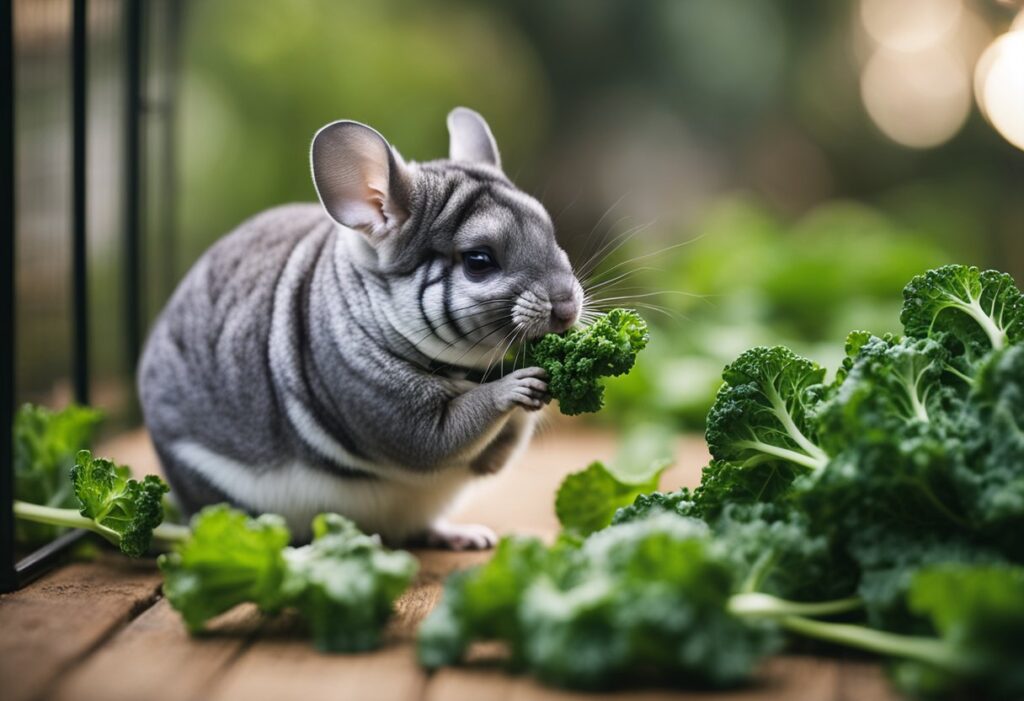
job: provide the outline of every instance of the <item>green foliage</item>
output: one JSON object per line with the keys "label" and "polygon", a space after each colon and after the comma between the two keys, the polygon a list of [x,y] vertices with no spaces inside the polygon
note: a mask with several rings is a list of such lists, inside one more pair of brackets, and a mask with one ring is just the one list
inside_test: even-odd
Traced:
{"label": "green foliage", "polygon": [[561,484],[556,496],[555,510],[562,528],[584,536],[609,525],[617,509],[631,503],[639,495],[657,488],[657,475],[651,480],[638,484],[627,484],[616,479],[600,461],[595,461],[584,470],[567,476]]}
{"label": "green foliage", "polygon": [[393,602],[405,591],[416,573],[416,560],[406,551],[389,551],[381,547],[379,538],[365,535],[351,522],[336,514],[319,514],[313,522],[314,539],[310,545],[285,550],[286,580],[283,587],[285,601],[300,612],[310,628],[315,645],[321,650],[351,652],[373,649],[379,645],[381,632],[391,614]]}
{"label": "green foliage", "polygon": [[707,438],[709,449],[716,460],[730,461],[745,467],[770,462],[788,463],[812,470],[823,468],[829,458],[815,442],[816,437],[808,410],[819,400],[825,370],[813,362],[798,356],[785,347],[764,348],[759,346],[744,353],[723,371],[724,382],[708,415]]}
{"label": "green foliage", "polygon": [[353,5],[325,0],[251,3],[247,0],[220,0],[195,4],[184,16],[181,88],[180,208],[182,240],[178,264],[192,260],[217,238],[253,214],[274,204],[315,200],[307,159],[311,137],[319,127],[336,119],[354,119],[375,127],[408,159],[419,161],[446,157],[449,147],[444,117],[456,105],[468,105],[488,118],[511,174],[527,161],[545,135],[548,111],[547,76],[517,26],[489,8],[445,4],[428,8],[410,0],[389,0]]}
{"label": "green foliage", "polygon": [[535,540],[505,539],[490,563],[450,578],[439,608],[424,622],[419,639],[419,659],[429,667],[461,660],[470,641],[498,639],[509,645],[513,661],[549,683],[576,688],[601,688],[633,682],[727,686],[745,679],[756,661],[776,647],[777,639],[769,625],[749,624],[738,619],[726,610],[734,576],[731,567],[710,548],[706,526],[697,521],[664,514],[643,521],[613,526],[591,536],[576,550],[549,550]]}
{"label": "green foliage", "polygon": [[637,353],[645,347],[649,339],[646,322],[635,312],[623,309],[613,309],[586,327],[571,329],[563,334],[547,334],[531,346],[528,363],[544,368],[549,373],[549,388],[552,396],[558,400],[561,412],[568,415],[599,411],[603,404],[603,388],[599,378],[627,374],[633,366]]}
{"label": "green foliage", "polygon": [[80,514],[95,522],[100,532],[117,545],[124,554],[133,557],[140,557],[148,551],[154,530],[163,520],[163,497],[170,489],[158,476],[148,475],[140,482],[131,478],[129,469],[102,458],[93,458],[88,450],[78,452],[71,476],[75,495],[80,503]]}
{"label": "green foliage", "polygon": [[[26,403],[16,414],[13,429],[14,459],[14,493],[16,499],[56,508],[71,508],[77,505],[70,478],[70,471],[79,450],[90,448],[94,433],[102,418],[102,414],[90,408],[71,404],[59,412]],[[19,521],[16,525],[15,537],[18,543],[28,546],[37,545],[53,539],[61,531],[57,526]]]}
{"label": "green foliage", "polygon": [[652,292],[670,291],[656,301],[681,317],[681,321],[666,324],[661,316],[652,319],[652,340],[643,362],[627,376],[608,383],[607,409],[596,418],[613,423],[659,420],[681,428],[704,428],[705,417],[721,381],[721,368],[749,347],[782,344],[825,365],[835,365],[842,357],[836,344],[853,328],[870,328],[880,335],[898,331],[899,301],[893,293],[920,271],[948,262],[951,253],[919,233],[937,229],[934,222],[916,232],[868,205],[844,201],[827,202],[794,222],[785,222],[756,200],[734,197],[718,201],[675,253],[662,255],[642,283]]}
{"label": "green foliage", "polygon": [[165,578],[164,592],[172,606],[179,611],[192,633],[200,631],[208,620],[244,602],[254,602],[261,611],[272,613],[289,606],[297,609],[309,627],[317,647],[326,651],[347,652],[371,649],[379,644],[381,630],[390,614],[394,600],[407,588],[417,570],[414,558],[404,551],[385,551],[378,538],[362,534],[351,522],[335,514],[321,514],[313,521],[314,541],[299,548],[287,547],[291,536],[281,517],[265,514],[255,519],[224,505],[204,508],[192,521],[192,535],[172,552],[161,556],[158,561]]}
{"label": "green foliage", "polygon": [[[1024,348],[1007,319],[1018,293],[1005,288],[1000,273],[976,273],[982,300],[1007,300],[1003,315],[950,317],[945,306],[926,329],[913,314],[905,337],[855,332],[847,336],[846,355],[833,381],[826,383],[824,369],[783,347],[751,349],[725,368],[722,387],[708,416],[708,444],[713,457],[696,489],[640,495],[614,513],[610,526],[580,538],[604,520],[604,512],[559,541],[560,553],[540,554],[510,578],[501,620],[516,622],[508,629],[480,619],[467,626],[454,604],[434,626],[458,633],[435,665],[460,660],[471,640],[497,638],[509,644],[518,663],[549,682],[593,689],[643,673],[645,682],[672,680],[720,684],[741,679],[765,647],[772,627],[881,654],[897,659],[896,679],[904,688],[923,694],[1019,698],[1024,688],[1018,662],[1024,654],[1024,549],[1018,536],[1024,523]],[[569,479],[557,499],[559,515],[598,514],[595,504],[611,504],[625,496],[607,470],[595,465]],[[450,596],[457,603],[474,573],[453,581]],[[817,620],[835,613],[858,617],[852,623]],[[989,332],[988,322],[1006,332],[1004,345]],[[984,281],[995,281],[995,290],[986,298]],[[694,655],[683,660],[676,656],[684,648]]]}
{"label": "green foliage", "polygon": [[671,434],[656,426],[639,426],[625,432],[615,460],[607,466],[599,461],[592,462],[585,470],[568,475],[561,484],[556,496],[555,509],[564,533],[577,537],[586,536],[609,525],[617,510],[630,504],[641,495],[657,489],[661,473],[672,463]]}
{"label": "green foliage", "polygon": [[969,566],[947,564],[927,568],[915,574],[909,593],[909,607],[916,614],[929,620],[957,663],[950,668],[944,669],[914,661],[903,662],[897,667],[896,678],[906,688],[920,694],[945,693],[964,698],[981,697],[1015,699],[1024,695],[1024,671],[1019,662],[1024,658],[1024,568],[1001,565]]}
{"label": "green foliage", "polygon": [[160,556],[158,563],[164,575],[164,594],[173,607],[181,614],[190,631],[200,631],[208,620],[244,602],[254,602],[262,611],[273,612],[281,608],[286,565],[284,551],[291,537],[283,519],[275,515],[263,515],[254,519],[223,504],[206,508],[191,520],[191,537],[177,546],[174,551]]}
{"label": "green foliage", "polygon": [[551,553],[538,539],[513,536],[501,539],[490,560],[485,565],[452,574],[445,583],[442,599],[421,626],[418,635],[418,652],[421,663],[429,668],[455,664],[461,660],[474,640],[496,639],[511,642],[513,660],[522,660],[522,651],[519,645],[523,635],[519,612],[525,590],[538,575],[554,566]]}
{"label": "green foliage", "polygon": [[1024,341],[1024,296],[1008,274],[992,270],[980,271],[977,267],[961,265],[947,265],[914,277],[904,290],[904,304],[900,319],[908,335],[920,338],[932,337],[945,331],[962,346],[963,353],[971,359],[978,359],[992,349],[999,350],[1008,345]]}

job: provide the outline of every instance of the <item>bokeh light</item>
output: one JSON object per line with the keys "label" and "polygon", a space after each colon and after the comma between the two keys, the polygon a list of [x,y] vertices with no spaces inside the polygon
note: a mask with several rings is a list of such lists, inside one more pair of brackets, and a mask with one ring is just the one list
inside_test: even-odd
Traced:
{"label": "bokeh light", "polygon": [[[978,63],[975,74],[975,96],[982,111],[993,126],[1005,139],[1019,148],[1024,149],[1024,29],[1007,33],[997,39],[986,51]],[[1020,18],[1014,25],[1019,26]]]}
{"label": "bokeh light", "polygon": [[881,131],[893,141],[910,148],[927,148],[936,146],[948,140],[961,128],[969,113],[971,105],[968,70],[960,55],[943,47],[939,47],[910,54],[881,48],[868,60],[861,77],[861,95],[868,114]]}
{"label": "bokeh light", "polygon": [[862,0],[860,7],[861,22],[871,38],[881,46],[894,51],[915,52],[931,47],[954,29],[963,10],[961,0]]}

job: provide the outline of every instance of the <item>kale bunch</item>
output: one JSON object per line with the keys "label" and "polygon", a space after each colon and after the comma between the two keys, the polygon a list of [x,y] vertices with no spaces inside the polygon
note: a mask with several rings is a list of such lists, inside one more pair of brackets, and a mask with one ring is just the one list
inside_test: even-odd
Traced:
{"label": "kale bunch", "polygon": [[493,559],[485,565],[452,576],[447,582],[441,603],[420,628],[418,645],[420,661],[429,668],[460,662],[474,640],[500,640],[508,645],[513,666],[526,669],[548,683],[587,690],[631,683],[728,686],[743,680],[756,660],[777,648],[780,639],[772,623],[742,621],[727,609],[734,585],[734,569],[709,536],[705,523],[663,514],[651,519],[605,528],[577,545],[564,542],[549,549],[533,538],[506,538],[500,543]]}
{"label": "kale bunch", "polygon": [[187,535],[187,529],[169,524],[162,524],[164,516],[163,496],[169,491],[168,485],[155,475],[148,475],[141,481],[131,478],[129,468],[102,458],[94,458],[88,450],[80,450],[70,470],[69,483],[77,508],[61,508],[17,500],[14,503],[14,515],[21,521],[49,526],[79,528],[98,533],[130,557],[140,557],[147,553],[154,538],[165,541],[177,541]]}
{"label": "kale bunch", "polygon": [[[37,505],[55,508],[79,508],[69,475],[78,451],[90,448],[94,434],[102,419],[102,413],[93,409],[72,404],[58,411],[27,404],[18,409],[13,426],[14,462],[14,494],[16,499]],[[61,529],[54,525],[20,520],[16,523],[15,538],[20,545],[33,546],[50,541],[60,533]]]}
{"label": "kale bunch", "polygon": [[289,547],[290,534],[282,518],[270,514],[252,518],[223,504],[206,508],[193,518],[191,536],[157,561],[164,576],[164,594],[193,633],[202,630],[208,620],[244,602],[254,602],[262,612],[275,613],[287,607],[297,610],[308,627],[318,649],[335,652],[351,652],[371,649],[379,646],[381,632],[392,611],[394,601],[408,586],[416,573],[416,561],[408,552],[385,550],[377,537],[364,535],[353,523],[335,514],[320,514],[313,520],[313,542],[301,547]]}
{"label": "kale bunch", "polygon": [[552,396],[558,400],[561,413],[568,415],[599,411],[603,405],[604,390],[599,378],[626,374],[632,369],[637,353],[645,347],[649,339],[646,322],[634,311],[617,308],[600,317],[589,326],[571,329],[563,334],[547,334],[529,348],[529,364],[544,368],[549,373],[549,388]]}
{"label": "kale bunch", "polygon": [[913,694],[1020,699],[1024,694],[1024,539],[1024,308],[1024,297],[1005,274],[963,266],[947,266],[914,278],[904,290],[904,337],[851,332],[842,364],[831,380],[823,368],[783,347],[750,349],[723,370],[724,383],[708,416],[706,437],[712,457],[697,488],[641,495],[623,504],[638,485],[597,464],[566,479],[556,504],[565,532],[551,549],[535,541],[506,541],[492,563],[451,578],[438,611],[424,624],[419,655],[428,667],[458,662],[474,640],[499,639],[509,644],[512,663],[556,684],[593,689],[642,672],[645,680],[722,685],[742,680],[783,631],[873,652],[892,658],[895,681]]}

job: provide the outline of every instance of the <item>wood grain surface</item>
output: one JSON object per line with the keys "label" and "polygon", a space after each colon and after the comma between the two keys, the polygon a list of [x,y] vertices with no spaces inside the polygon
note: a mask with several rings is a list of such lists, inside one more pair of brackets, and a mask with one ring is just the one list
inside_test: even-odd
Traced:
{"label": "wood grain surface", "polygon": [[[328,655],[314,651],[291,616],[265,620],[252,607],[240,607],[217,619],[203,637],[189,637],[176,613],[159,596],[160,577],[151,562],[133,562],[109,553],[96,562],[66,564],[18,593],[0,596],[0,700],[13,701],[48,699],[75,701],[320,700],[384,701],[412,699],[435,701],[527,700],[566,701],[595,697],[546,688],[526,677],[508,675],[485,656],[473,665],[426,674],[415,662],[415,628],[440,598],[442,581],[449,572],[485,561],[489,554],[416,551],[421,570],[414,586],[400,599],[382,650],[362,655]],[[584,468],[591,460],[612,458],[616,443],[607,433],[572,430],[556,422],[556,428],[540,436],[511,469],[481,482],[455,511],[454,521],[485,523],[501,533],[528,533],[551,539],[558,529],[553,509],[554,493],[564,474]],[[749,687],[725,692],[683,692],[660,689],[642,689],[598,695],[610,701],[653,701],[661,699],[702,699],[718,701],[883,701],[895,698],[878,666],[865,662],[782,655],[765,662]],[[678,440],[677,465],[663,476],[663,489],[695,484],[707,457],[702,439],[693,437]],[[130,463],[140,474],[159,470],[144,432],[119,437],[96,452]]]}

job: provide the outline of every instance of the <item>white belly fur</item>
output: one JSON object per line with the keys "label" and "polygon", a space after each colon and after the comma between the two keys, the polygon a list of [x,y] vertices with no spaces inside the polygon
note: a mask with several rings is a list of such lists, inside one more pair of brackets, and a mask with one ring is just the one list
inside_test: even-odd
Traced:
{"label": "white belly fur", "polygon": [[366,533],[379,533],[388,543],[398,543],[423,531],[452,507],[460,491],[477,477],[465,466],[452,466],[424,475],[413,481],[395,481],[384,477],[366,480],[338,477],[297,461],[262,472],[232,459],[218,454],[195,442],[181,441],[172,446],[173,454],[184,464],[222,491],[259,512],[279,514],[284,517],[296,539],[309,539],[311,519],[320,512],[335,512],[350,518]]}

